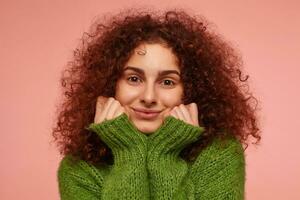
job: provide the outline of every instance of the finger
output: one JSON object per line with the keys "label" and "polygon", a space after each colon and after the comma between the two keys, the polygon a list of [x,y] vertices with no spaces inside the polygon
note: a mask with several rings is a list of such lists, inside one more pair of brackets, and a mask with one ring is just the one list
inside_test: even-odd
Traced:
{"label": "finger", "polygon": [[99,96],[97,99],[96,109],[97,107],[99,110],[103,109],[104,106],[108,99],[107,97]]}
{"label": "finger", "polygon": [[180,104],[179,109],[179,110],[183,115],[185,120],[184,120],[186,123],[193,124],[193,123],[190,112],[186,106],[187,105]]}
{"label": "finger", "polygon": [[190,103],[188,109],[189,107],[190,114],[194,125],[199,126],[198,115],[198,108],[196,103]]}
{"label": "finger", "polygon": [[103,96],[99,96],[97,99],[96,105],[95,114],[94,122],[97,123],[100,121],[100,117],[104,106],[106,102],[108,99],[108,98]]}
{"label": "finger", "polygon": [[172,116],[177,119],[179,118],[179,117],[175,111],[175,107],[170,111],[169,115],[170,113],[170,116]]}
{"label": "finger", "polygon": [[104,105],[105,105],[106,101],[107,103],[108,97],[100,96],[99,96],[97,99],[97,103]]}
{"label": "finger", "polygon": [[114,99],[113,97],[109,97],[103,108],[102,112],[100,113],[99,122],[101,122],[105,120],[108,112],[112,103],[113,103]]}
{"label": "finger", "polygon": [[125,113],[125,109],[121,106],[119,107],[118,107],[114,114],[114,117],[112,118],[115,118],[119,116],[124,113]]}
{"label": "finger", "polygon": [[182,112],[179,108],[179,107],[176,106],[174,109],[174,110],[176,113],[178,117],[178,119],[185,121],[185,120],[184,116]]}
{"label": "finger", "polygon": [[109,110],[108,110],[107,114],[105,118],[108,120],[113,119],[115,117],[115,113],[120,106],[121,106],[119,102],[120,101],[114,100],[111,105]]}

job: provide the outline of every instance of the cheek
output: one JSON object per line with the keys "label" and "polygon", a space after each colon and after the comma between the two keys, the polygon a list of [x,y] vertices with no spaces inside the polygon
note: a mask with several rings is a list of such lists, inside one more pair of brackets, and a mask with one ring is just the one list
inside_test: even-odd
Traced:
{"label": "cheek", "polygon": [[133,89],[129,86],[121,82],[119,83],[117,83],[116,91],[115,95],[115,99],[119,101],[122,106],[128,105],[129,104],[133,102],[136,98],[138,94],[138,91]]}
{"label": "cheek", "polygon": [[162,102],[164,103],[166,107],[170,107],[171,108],[181,104],[182,102],[183,104],[182,99],[183,92],[182,89],[178,89],[168,93],[163,93],[160,95],[161,97]]}

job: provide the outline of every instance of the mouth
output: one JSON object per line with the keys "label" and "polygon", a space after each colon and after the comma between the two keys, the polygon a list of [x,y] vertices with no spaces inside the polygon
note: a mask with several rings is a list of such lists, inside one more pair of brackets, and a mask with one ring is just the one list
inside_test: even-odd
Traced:
{"label": "mouth", "polygon": [[162,112],[160,111],[151,110],[143,109],[132,108],[132,109],[134,112],[137,118],[142,119],[151,120],[152,118],[152,120],[156,118],[157,118],[157,116]]}

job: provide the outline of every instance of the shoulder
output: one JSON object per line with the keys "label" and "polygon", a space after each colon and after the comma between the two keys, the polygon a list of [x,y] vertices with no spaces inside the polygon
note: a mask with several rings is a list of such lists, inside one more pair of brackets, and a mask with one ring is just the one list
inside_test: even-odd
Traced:
{"label": "shoulder", "polygon": [[203,170],[206,170],[208,166],[215,168],[219,168],[220,169],[230,167],[234,168],[239,169],[243,172],[245,164],[245,159],[244,150],[242,144],[236,138],[232,137],[226,137],[228,138],[224,139],[217,138],[212,141],[210,145],[209,145],[200,152],[197,158],[194,162],[193,164],[194,168],[198,168],[202,166],[204,167]]}
{"label": "shoulder", "polygon": [[204,199],[244,199],[245,177],[245,165],[244,152],[243,148],[241,144],[237,139],[233,138],[229,138],[225,139],[216,139],[199,154],[195,162],[192,164],[190,174],[194,183],[196,185],[195,189],[198,196],[199,195]]}
{"label": "shoulder", "polygon": [[82,160],[76,159],[72,156],[71,155],[67,155],[63,157],[59,164],[58,173],[65,173],[78,172],[85,171],[89,166],[90,165],[86,162]]}
{"label": "shoulder", "polygon": [[96,166],[92,165],[87,162],[83,160],[76,159],[68,154],[60,161],[59,166],[57,173],[59,192],[62,199],[96,199],[97,196],[101,195],[104,180],[105,172],[106,168],[97,168]]}
{"label": "shoulder", "polygon": [[203,150],[202,154],[208,154],[212,156],[230,157],[243,156],[244,156],[244,150],[242,145],[235,137],[231,136],[223,139],[217,138],[212,141],[212,143],[205,148]]}

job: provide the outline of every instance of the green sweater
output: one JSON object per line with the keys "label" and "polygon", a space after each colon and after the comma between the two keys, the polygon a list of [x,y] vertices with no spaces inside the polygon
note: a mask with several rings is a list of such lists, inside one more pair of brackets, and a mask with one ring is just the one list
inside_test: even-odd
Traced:
{"label": "green sweater", "polygon": [[89,130],[96,132],[102,140],[111,148],[114,158],[114,164],[97,167],[85,161],[81,160],[73,164],[71,161],[71,155],[65,156],[61,162],[58,171],[59,192],[62,200],[94,200],[99,199],[104,200],[121,199],[119,200],[136,199],[141,200],[152,199],[156,200],[160,199],[164,200],[173,199],[189,200],[238,199],[244,199],[245,171],[245,165],[244,152],[242,146],[236,139],[230,138],[225,146],[221,146],[220,139],[215,139],[212,144],[202,150],[193,163],[186,162],[179,155],[182,149],[187,145],[197,140],[204,130],[204,128],[191,125],[170,116],[166,118],[164,123],[159,129],[149,136],[141,133],[134,127],[125,114],[123,114],[114,119],[105,121],[97,124],[93,123],[89,126]]}

